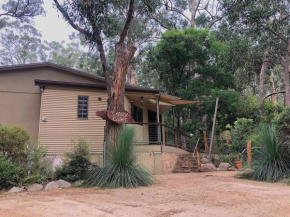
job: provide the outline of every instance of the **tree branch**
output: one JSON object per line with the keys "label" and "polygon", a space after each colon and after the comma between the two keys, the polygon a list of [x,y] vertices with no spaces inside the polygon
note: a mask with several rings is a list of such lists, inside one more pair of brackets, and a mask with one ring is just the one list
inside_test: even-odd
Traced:
{"label": "tree branch", "polygon": [[55,3],[57,8],[62,14],[65,19],[73,28],[79,32],[84,34],[88,37],[92,36],[92,34],[84,29],[83,29],[74,23],[70,17],[65,9],[59,4],[58,0],[54,0],[54,4]]}
{"label": "tree branch", "polygon": [[[284,38],[278,33],[272,29],[263,25],[264,24],[260,23],[261,27],[268,30],[279,38],[287,44],[288,44],[288,41]],[[253,22],[255,22],[242,11],[241,13],[248,21]]]}
{"label": "tree branch", "polygon": [[130,25],[131,22],[134,16],[134,0],[130,0],[128,14],[127,12],[127,17],[126,22],[123,29],[122,34],[121,32],[119,43],[123,43],[127,35]]}

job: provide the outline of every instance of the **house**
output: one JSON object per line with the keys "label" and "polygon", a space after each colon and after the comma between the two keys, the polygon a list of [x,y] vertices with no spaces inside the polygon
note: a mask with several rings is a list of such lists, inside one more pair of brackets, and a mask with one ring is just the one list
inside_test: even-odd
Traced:
{"label": "house", "polygon": [[[94,160],[101,165],[103,161],[104,149],[104,133],[105,121],[96,115],[96,111],[105,111],[107,104],[107,95],[104,78],[77,70],[46,62],[33,64],[6,66],[0,67],[0,124],[21,126],[29,132],[33,141],[38,141],[39,145],[45,147],[49,156],[60,156],[72,149],[71,139],[81,136],[85,137],[89,144]],[[189,154],[188,150],[192,149],[192,139],[185,134],[171,127],[165,125],[163,116],[165,112],[171,109],[177,104],[185,104],[190,103],[177,97],[166,95],[160,90],[126,85],[125,92],[125,110],[131,114],[136,123],[131,124],[135,127],[139,146],[141,152],[139,161],[155,174],[171,172],[179,154]]]}

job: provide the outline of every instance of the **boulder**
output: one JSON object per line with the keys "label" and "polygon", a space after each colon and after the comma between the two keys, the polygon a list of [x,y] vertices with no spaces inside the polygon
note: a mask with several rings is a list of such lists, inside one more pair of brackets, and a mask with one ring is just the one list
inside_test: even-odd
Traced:
{"label": "boulder", "polygon": [[219,166],[220,171],[226,171],[232,166],[228,163],[220,163]]}
{"label": "boulder", "polygon": [[73,186],[76,187],[80,187],[84,182],[84,180],[78,180],[74,182]]}
{"label": "boulder", "polygon": [[250,168],[247,168],[243,173],[246,175],[248,175],[254,172],[254,170]]}
{"label": "boulder", "polygon": [[236,168],[231,166],[231,167],[228,168],[228,171],[237,171],[237,169]]}
{"label": "boulder", "polygon": [[217,171],[217,169],[214,164],[210,163],[205,163],[207,164],[201,164],[200,171],[202,172],[206,172]]}
{"label": "boulder", "polygon": [[202,158],[201,158],[200,162],[202,163],[200,164],[207,164],[209,162],[208,158],[204,158],[206,157]]}
{"label": "boulder", "polygon": [[16,193],[25,191],[25,189],[23,188],[18,187],[14,187],[12,188],[7,192],[10,193]]}
{"label": "boulder", "polygon": [[58,189],[59,188],[57,183],[54,181],[50,182],[49,182],[46,186],[44,190],[51,190]]}
{"label": "boulder", "polygon": [[71,187],[71,184],[69,182],[59,179],[61,180],[56,181],[57,184],[59,188],[67,188]]}
{"label": "boulder", "polygon": [[43,190],[43,186],[40,184],[36,183],[31,185],[30,185],[27,190],[28,191],[30,192],[39,191]]}

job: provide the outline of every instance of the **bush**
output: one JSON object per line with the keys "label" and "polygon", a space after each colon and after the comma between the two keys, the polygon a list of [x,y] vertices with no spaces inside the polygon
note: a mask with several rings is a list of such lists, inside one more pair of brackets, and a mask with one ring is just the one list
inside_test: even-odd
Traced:
{"label": "bush", "polygon": [[249,178],[254,180],[267,181],[272,181],[276,182],[284,178],[290,177],[290,154],[289,149],[285,148],[285,146],[278,145],[276,140],[275,133],[275,127],[271,124],[264,124],[260,126],[260,127],[257,139],[258,144],[262,149],[257,149],[253,152],[253,156],[252,167],[254,169],[254,173],[243,175],[241,176],[245,178]]}
{"label": "bush", "polygon": [[25,169],[27,177],[24,178],[23,183],[23,184],[27,185],[35,183],[40,183],[40,184],[49,179],[50,179],[51,174],[50,173],[49,162],[43,161],[42,160],[46,154],[46,150],[42,147],[40,147],[36,144],[29,144],[26,148],[24,152],[25,159],[22,164]]}
{"label": "bush", "polygon": [[67,181],[71,181],[71,182],[84,179],[88,171],[89,170],[94,166],[91,161],[90,155],[90,151],[89,146],[85,138],[81,137],[74,140],[73,141],[74,148],[72,152],[71,153],[67,153],[67,157],[68,159],[64,164],[63,166],[57,169],[56,173],[56,177],[59,178],[63,179]]}
{"label": "bush", "polygon": [[143,186],[150,186],[153,182],[153,177],[147,170],[143,169],[140,165],[136,165],[137,157],[137,153],[135,149],[134,137],[135,133],[134,128],[125,126],[121,129],[119,133],[118,142],[114,147],[111,154],[108,163],[104,168],[99,169],[94,169],[90,171],[88,177],[85,182],[85,185],[92,187],[97,186],[101,188],[115,188],[122,187],[129,188]]}
{"label": "bush", "polygon": [[287,107],[281,112],[277,118],[276,122],[277,128],[277,137],[279,144],[287,146],[289,149],[290,147],[290,107]]}
{"label": "bush", "polygon": [[240,118],[241,119],[237,119],[237,120],[234,124],[231,131],[232,143],[231,148],[232,146],[232,151],[236,153],[240,153],[247,147],[247,143],[250,137],[250,136],[254,131],[255,127],[254,123],[252,119]]}
{"label": "bush", "polygon": [[12,161],[12,159],[11,159],[6,156],[0,155],[0,189],[6,189],[11,187],[16,186],[20,183],[21,179],[23,176],[23,171],[20,166]]}
{"label": "bush", "polygon": [[1,126],[0,124],[0,149],[4,154],[11,155],[15,156],[16,155],[22,154],[24,150],[26,145],[30,138],[28,132],[21,128],[16,126]]}

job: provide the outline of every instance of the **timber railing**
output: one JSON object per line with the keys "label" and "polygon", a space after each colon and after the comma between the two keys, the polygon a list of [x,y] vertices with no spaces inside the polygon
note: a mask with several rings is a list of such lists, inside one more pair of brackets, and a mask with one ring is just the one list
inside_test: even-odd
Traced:
{"label": "timber railing", "polygon": [[[195,138],[185,133],[178,129],[172,127],[168,125],[162,123],[150,122],[135,122],[134,125],[140,125],[144,126],[148,125],[148,141],[146,140],[142,141],[138,141],[139,144],[157,144],[171,146],[179,148],[188,151],[192,153],[194,149],[195,143]],[[157,132],[160,130],[160,133]]]}

